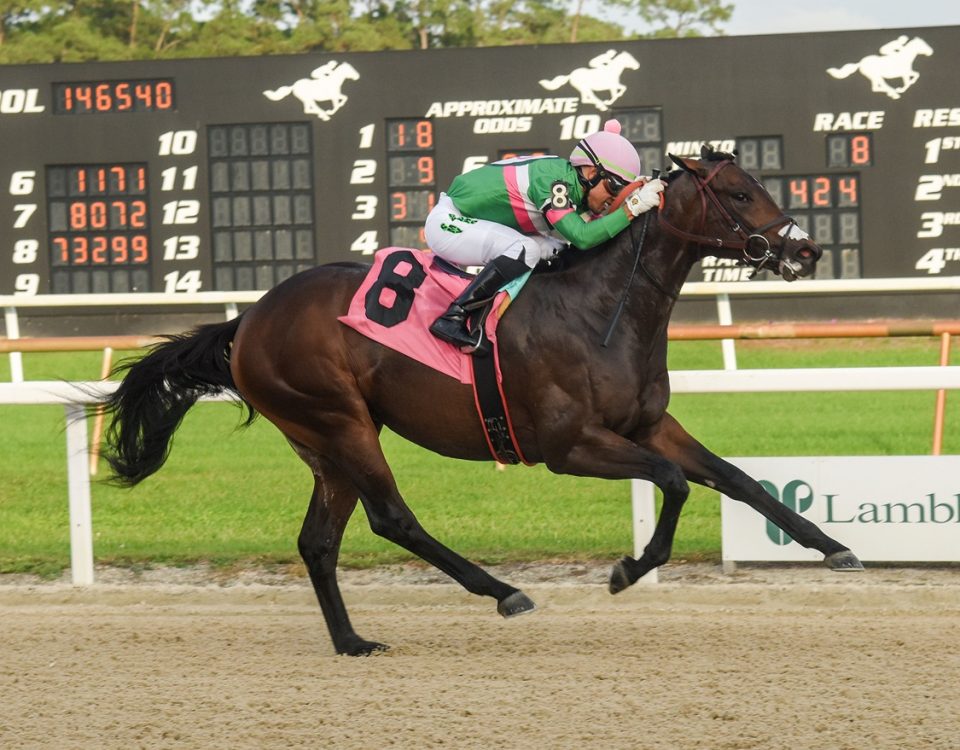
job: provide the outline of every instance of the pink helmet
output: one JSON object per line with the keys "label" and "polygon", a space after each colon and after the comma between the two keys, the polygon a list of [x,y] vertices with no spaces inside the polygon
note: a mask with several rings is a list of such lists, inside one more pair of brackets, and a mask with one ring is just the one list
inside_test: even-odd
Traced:
{"label": "pink helmet", "polygon": [[606,122],[602,131],[591,134],[580,140],[570,155],[569,161],[574,166],[597,166],[601,174],[612,175],[627,184],[638,179],[641,171],[641,163],[638,153],[632,144],[620,135],[621,127],[618,121],[610,119]]}

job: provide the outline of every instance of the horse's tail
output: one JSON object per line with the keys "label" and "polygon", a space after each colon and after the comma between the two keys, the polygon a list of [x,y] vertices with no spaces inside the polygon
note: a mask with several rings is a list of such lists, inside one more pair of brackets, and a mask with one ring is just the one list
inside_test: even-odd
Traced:
{"label": "horse's tail", "polygon": [[540,85],[548,90],[552,91],[558,89],[569,81],[569,75],[561,75],[550,79],[543,79],[539,81]]}
{"label": "horse's tail", "polygon": [[292,86],[283,86],[275,90],[264,90],[262,94],[272,101],[279,101],[287,96],[292,92],[293,88]]}
{"label": "horse's tail", "polygon": [[160,469],[169,455],[172,437],[186,413],[201,396],[233,392],[247,407],[247,425],[255,416],[252,406],[240,397],[230,371],[229,358],[230,346],[239,325],[238,318],[225,323],[205,325],[185,334],[168,336],[165,341],[153,346],[147,355],[138,360],[121,363],[113,372],[126,372],[117,390],[101,403],[110,421],[105,437],[106,449],[104,456],[113,470],[112,480],[122,485],[133,486]]}
{"label": "horse's tail", "polygon": [[827,71],[832,77],[839,79],[844,79],[851,75],[859,69],[860,63],[850,63],[838,68],[828,68]]}

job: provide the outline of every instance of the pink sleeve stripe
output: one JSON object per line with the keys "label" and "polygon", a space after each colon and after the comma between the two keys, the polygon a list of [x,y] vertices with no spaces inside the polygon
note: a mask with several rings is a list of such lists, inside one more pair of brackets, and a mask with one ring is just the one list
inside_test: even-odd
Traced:
{"label": "pink sleeve stripe", "polygon": [[508,165],[504,167],[504,178],[506,185],[510,205],[519,228],[523,232],[527,234],[535,234],[537,231],[530,218],[527,212],[523,196],[517,178],[517,165]]}
{"label": "pink sleeve stripe", "polygon": [[574,212],[573,208],[568,206],[566,209],[550,209],[544,213],[551,226],[556,227],[557,223],[569,214]]}

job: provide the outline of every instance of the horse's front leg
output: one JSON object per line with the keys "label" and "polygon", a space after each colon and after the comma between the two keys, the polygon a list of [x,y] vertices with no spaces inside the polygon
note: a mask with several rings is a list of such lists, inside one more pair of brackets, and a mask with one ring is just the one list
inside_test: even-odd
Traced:
{"label": "horse's front leg", "polygon": [[610,479],[645,479],[654,483],[663,493],[663,504],[653,536],[639,559],[625,556],[612,568],[609,586],[611,593],[617,593],[630,586],[646,574],[669,560],[678,519],[689,493],[689,486],[681,469],[676,463],[611,431],[598,427],[584,429],[579,439],[573,446],[552,456],[548,448],[544,453],[545,462],[553,472]]}
{"label": "horse's front leg", "polygon": [[733,499],[745,503],[757,511],[805,547],[815,549],[824,554],[826,564],[834,570],[862,570],[863,566],[855,555],[845,546],[828,536],[817,526],[775,499],[755,480],[735,466],[713,454],[686,432],[674,418],[667,413],[664,418],[660,429],[647,443],[651,449],[677,463],[690,481],[715,489]]}
{"label": "horse's front leg", "polygon": [[604,112],[608,110],[609,108],[606,103],[599,98],[593,91],[584,89],[585,90],[580,90],[581,98],[584,104],[591,104],[596,107],[599,111]]}
{"label": "horse's front leg", "polygon": [[336,97],[331,98],[331,108],[325,112],[330,118],[347,102],[347,97],[343,95]]}
{"label": "horse's front leg", "polygon": [[919,79],[919,73],[913,72],[902,77],[902,85],[896,88],[897,93],[902,94],[914,84]]}
{"label": "horse's front leg", "polygon": [[872,86],[872,90],[877,93],[884,93],[894,99],[899,99],[901,94],[887,83],[885,79],[881,78],[873,79]]}

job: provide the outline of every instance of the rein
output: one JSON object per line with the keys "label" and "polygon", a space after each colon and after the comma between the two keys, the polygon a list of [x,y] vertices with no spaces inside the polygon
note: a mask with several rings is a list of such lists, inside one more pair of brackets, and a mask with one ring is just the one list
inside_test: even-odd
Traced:
{"label": "rein", "polygon": [[602,344],[605,349],[611,340],[614,330],[621,316],[623,310],[638,267],[642,269],[646,277],[659,289],[663,291],[662,285],[656,282],[641,262],[641,255],[650,213],[646,212],[639,241],[640,242],[632,242],[635,258],[634,264],[616,310],[612,317]]}
{"label": "rein", "polygon": [[[673,300],[677,300],[677,295],[669,291],[651,274],[642,261],[642,251],[650,216],[650,212],[645,213],[639,241],[634,241],[632,231],[631,238],[635,258],[633,267],[629,276],[617,308],[612,317],[606,333],[602,342],[604,349],[608,346],[616,326],[622,314],[634,279],[638,268],[642,271],[647,280],[660,292]],[[621,191],[621,197],[612,205],[610,210],[617,210],[622,204],[624,199],[635,186],[629,185]],[[659,170],[654,170],[653,179],[658,179]],[[661,195],[661,209],[663,204],[663,199]]]}

